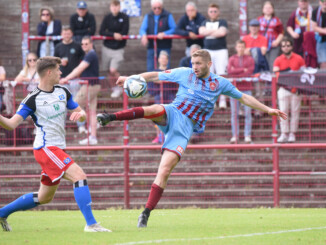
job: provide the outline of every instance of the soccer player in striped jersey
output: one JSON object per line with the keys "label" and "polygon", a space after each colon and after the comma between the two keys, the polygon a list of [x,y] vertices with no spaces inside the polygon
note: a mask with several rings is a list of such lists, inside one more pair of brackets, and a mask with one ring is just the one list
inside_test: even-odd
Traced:
{"label": "soccer player in striped jersey", "polygon": [[[179,161],[185,150],[193,132],[204,132],[206,121],[213,115],[214,106],[220,94],[228,95],[246,105],[267,113],[272,116],[276,116],[283,119],[287,119],[287,115],[280,110],[271,108],[261,103],[253,97],[242,93],[226,79],[210,72],[210,68],[212,64],[210,54],[205,50],[199,50],[191,55],[192,68],[178,68],[161,72],[148,72],[140,74],[146,81],[155,81],[153,82],[168,81],[178,83],[179,87],[176,97],[172,103],[161,105],[157,104],[143,107],[137,107],[112,114],[103,113],[97,115],[98,122],[103,126],[111,121],[120,120],[131,120],[139,118],[146,118],[151,120],[158,125],[165,136],[165,141],[162,147],[162,156],[156,177],[152,185],[148,200],[146,204],[145,209],[138,218],[138,227],[147,227],[147,223],[150,213],[155,207],[160,199],[165,188],[170,174]],[[117,81],[117,85],[122,86],[128,77],[120,76]]]}
{"label": "soccer player in striped jersey", "polygon": [[109,232],[111,231],[99,225],[96,221],[92,213],[91,204],[91,197],[87,182],[86,175],[79,165],[64,151],[66,146],[65,135],[65,122],[68,109],[72,111],[70,118],[71,121],[84,121],[86,118],[86,112],[74,101],[72,96],[68,89],[59,85],[60,75],[61,75],[60,66],[61,62],[60,58],[54,57],[42,57],[37,62],[36,68],[40,78],[40,82],[37,88],[26,96],[20,105],[15,115],[10,118],[6,118],[0,115],[0,126],[8,130],[13,130],[29,116],[31,116],[36,127],[37,131],[33,146],[35,159],[41,166],[42,170],[40,187],[38,192],[28,193],[22,196],[10,203],[0,209],[0,223],[4,231],[11,231],[11,228],[7,221],[8,216],[17,211],[30,209],[43,204],[51,202],[59,185],[61,178],[65,178],[73,183],[74,193],[75,199],[86,221],[85,232]]}

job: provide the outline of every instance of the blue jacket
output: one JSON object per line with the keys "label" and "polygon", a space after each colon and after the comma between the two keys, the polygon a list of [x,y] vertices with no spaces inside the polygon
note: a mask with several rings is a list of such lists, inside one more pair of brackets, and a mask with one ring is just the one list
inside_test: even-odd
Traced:
{"label": "blue jacket", "polygon": [[[198,30],[202,23],[205,19],[205,17],[201,14],[197,12],[197,14],[194,20],[190,21],[187,15],[185,14],[182,16],[178,23],[177,27],[175,31],[175,34],[183,36],[189,36],[189,32],[192,32],[198,35],[199,34]],[[186,39],[187,47],[189,47],[193,44],[197,44],[203,47],[203,39],[194,39],[196,40],[190,39]]]}
{"label": "blue jacket", "polygon": [[[158,33],[163,32],[166,34],[173,34],[175,30],[176,25],[174,21],[173,17],[171,13],[163,9],[162,13],[159,17],[158,25],[155,29],[155,25],[154,14],[152,10],[149,14],[145,15],[140,31],[140,35],[145,35],[143,34],[151,35],[155,35]],[[157,48],[162,49],[171,49],[172,45],[172,40],[170,39],[165,39],[161,40],[157,40]],[[153,41],[154,40],[150,39],[149,40],[147,48],[152,49],[154,48]]]}
{"label": "blue jacket", "polygon": [[[60,20],[53,20],[53,32],[47,35],[46,33],[47,29],[47,25],[48,26],[46,22],[40,22],[37,27],[37,35],[42,36],[59,36],[61,35],[61,31],[62,27],[61,22]],[[42,42],[44,42],[45,41],[41,41],[38,43],[37,54],[40,58],[40,46]],[[60,41],[61,40],[58,40],[54,41],[54,46],[56,46]]]}

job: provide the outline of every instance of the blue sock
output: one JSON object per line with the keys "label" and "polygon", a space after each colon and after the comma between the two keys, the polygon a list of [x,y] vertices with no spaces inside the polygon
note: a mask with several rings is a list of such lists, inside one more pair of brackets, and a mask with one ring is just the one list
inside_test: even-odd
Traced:
{"label": "blue sock", "polygon": [[74,193],[75,199],[86,221],[87,225],[91,225],[97,223],[93,215],[91,207],[91,202],[92,204],[89,188],[87,184],[87,180],[81,180],[74,183]]}
{"label": "blue sock", "polygon": [[2,208],[0,210],[0,217],[5,218],[6,218],[12,213],[18,211],[26,210],[31,209],[39,205],[38,198],[38,193],[29,193],[20,197],[14,201],[8,204]]}

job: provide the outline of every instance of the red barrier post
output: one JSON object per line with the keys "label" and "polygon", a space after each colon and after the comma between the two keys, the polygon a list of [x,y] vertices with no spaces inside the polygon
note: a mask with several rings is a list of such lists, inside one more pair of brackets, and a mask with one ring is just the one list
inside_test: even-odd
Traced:
{"label": "red barrier post", "polygon": [[279,168],[279,149],[278,147],[274,147],[273,150],[273,176],[273,193],[274,207],[279,207],[280,200],[279,185],[279,177],[280,173]]}
{"label": "red barrier post", "polygon": [[[123,150],[124,154],[124,205],[126,209],[129,209],[130,207],[130,195],[129,176],[130,172],[129,163],[129,149],[126,148]],[[129,144],[129,129],[128,120],[124,120],[124,131],[123,142],[124,146],[130,145]],[[128,98],[126,94],[124,92],[123,95],[123,108],[124,110],[128,109]]]}
{"label": "red barrier post", "polygon": [[[277,108],[277,79],[278,78],[274,77],[272,79],[272,108]],[[272,119],[272,133],[273,143],[277,143],[277,120],[278,120],[276,116],[273,116]]]}

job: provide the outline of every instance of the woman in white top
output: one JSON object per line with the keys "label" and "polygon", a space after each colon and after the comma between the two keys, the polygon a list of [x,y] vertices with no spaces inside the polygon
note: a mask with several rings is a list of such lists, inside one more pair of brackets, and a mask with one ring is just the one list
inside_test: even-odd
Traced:
{"label": "woman in white top", "polygon": [[19,83],[22,82],[30,82],[28,86],[27,87],[27,91],[31,92],[32,91],[36,88],[39,82],[39,77],[36,71],[36,62],[38,58],[36,54],[34,53],[29,53],[27,56],[25,65],[18,75],[15,79],[15,81]]}

